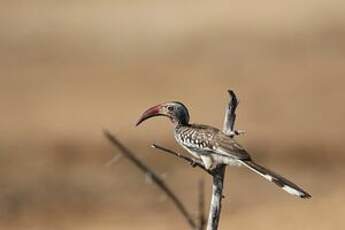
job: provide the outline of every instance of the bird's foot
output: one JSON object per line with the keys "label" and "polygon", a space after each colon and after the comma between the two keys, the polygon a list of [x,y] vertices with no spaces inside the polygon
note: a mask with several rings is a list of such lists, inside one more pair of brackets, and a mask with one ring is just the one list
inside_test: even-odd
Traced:
{"label": "bird's foot", "polygon": [[193,159],[192,160],[190,163],[193,168],[195,168],[197,166],[197,162]]}

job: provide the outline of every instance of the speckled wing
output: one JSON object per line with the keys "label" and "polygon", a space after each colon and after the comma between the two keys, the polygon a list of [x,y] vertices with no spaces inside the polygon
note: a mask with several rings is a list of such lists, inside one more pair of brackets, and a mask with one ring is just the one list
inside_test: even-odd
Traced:
{"label": "speckled wing", "polygon": [[214,153],[214,138],[220,130],[208,126],[202,125],[196,125],[194,124],[192,125],[180,127],[177,127],[175,131],[175,136],[177,140],[182,146],[188,150],[193,153],[196,153],[202,155],[206,155],[212,153]]}
{"label": "speckled wing", "polygon": [[179,143],[183,145],[187,149],[202,155],[213,154],[217,154],[237,160],[238,159],[250,159],[249,154],[237,143],[231,138],[222,133],[220,130],[209,126],[193,124],[193,125],[182,127],[176,129],[176,138]]}
{"label": "speckled wing", "polygon": [[250,156],[246,150],[232,138],[228,136],[221,132],[219,132],[214,138],[214,143],[215,147],[214,151],[219,154],[225,155],[236,160],[250,160]]}

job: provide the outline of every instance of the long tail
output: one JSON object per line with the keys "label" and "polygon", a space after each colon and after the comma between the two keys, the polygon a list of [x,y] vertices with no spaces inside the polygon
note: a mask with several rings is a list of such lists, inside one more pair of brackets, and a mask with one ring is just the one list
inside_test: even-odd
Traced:
{"label": "long tail", "polygon": [[243,160],[242,162],[244,166],[255,172],[263,177],[269,181],[274,183],[287,192],[292,195],[297,196],[301,198],[311,198],[311,195],[306,192],[295,184],[291,182],[283,177],[259,165],[252,161],[247,161]]}

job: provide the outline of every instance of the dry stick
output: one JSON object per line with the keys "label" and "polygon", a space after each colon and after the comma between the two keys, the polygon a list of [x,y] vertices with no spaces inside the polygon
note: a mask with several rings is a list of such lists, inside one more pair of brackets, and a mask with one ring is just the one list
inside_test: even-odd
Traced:
{"label": "dry stick", "polygon": [[[214,172],[217,172],[217,170],[210,170],[206,169],[202,161],[181,154],[165,147],[155,144],[152,145],[153,149],[154,148],[170,154],[189,163],[192,167],[198,167],[206,172],[212,176],[215,176]],[[203,230],[205,229],[206,221],[204,213],[204,183],[202,179],[199,183],[199,190],[198,188],[199,194],[199,210],[198,208],[199,214],[199,224],[198,228],[199,230]]]}
{"label": "dry stick", "polygon": [[[223,196],[223,192],[225,171],[226,165],[220,165],[215,169],[213,171],[213,175],[212,196],[210,206],[208,221],[207,226],[207,230],[214,230],[218,229],[218,225],[220,217],[222,200]],[[226,109],[223,130],[224,134],[232,134],[234,131],[234,127],[236,116],[236,109],[238,105],[238,101],[236,95],[232,90],[228,90],[229,95],[230,97],[230,101]]]}
{"label": "dry stick", "polygon": [[168,153],[179,158],[180,159],[187,161],[192,167],[198,167],[210,174],[212,175],[212,171],[205,168],[205,167],[202,161],[198,160],[199,159],[194,159],[190,157],[186,156],[162,146],[155,144],[153,144],[152,147],[154,148]]}
{"label": "dry stick", "polygon": [[212,192],[212,196],[210,205],[208,221],[207,226],[207,230],[217,230],[219,222],[221,210],[221,203],[223,196],[223,186],[225,171],[225,165],[219,165],[218,167],[213,170],[213,179]]}
{"label": "dry stick", "polygon": [[167,194],[168,197],[172,200],[175,205],[185,218],[191,227],[192,229],[196,229],[197,225],[194,221],[191,214],[189,214],[186,208],[183,204],[172,191],[158,175],[151,169],[147,166],[140,160],[128,149],[112,135],[109,131],[105,130],[104,129],[104,134],[107,138],[114,146],[118,148],[123,155],[124,156],[136,165],[139,169],[145,173],[145,175],[149,175],[154,183]]}
{"label": "dry stick", "polygon": [[[206,169],[202,161],[181,154],[177,152],[162,146],[153,143],[152,147],[159,150],[163,152],[169,153],[169,154],[185,161],[191,165],[193,167],[198,167],[206,172],[212,176],[217,176],[218,172],[218,169],[210,170]],[[199,224],[198,229],[200,230],[204,230],[206,225],[206,221],[204,213],[204,181],[200,179],[198,191],[199,191],[199,196],[198,198],[199,202],[198,206],[199,216]],[[220,194],[222,198],[222,194],[220,193]]]}
{"label": "dry stick", "polygon": [[204,230],[206,225],[205,211],[204,204],[205,196],[204,191],[205,187],[204,185],[204,181],[202,178],[199,182],[198,189],[199,193],[198,200],[199,201],[198,205],[199,223],[199,230]]}
{"label": "dry stick", "polygon": [[[180,159],[187,161],[192,167],[198,167],[200,168],[212,176],[213,175],[213,171],[206,169],[202,161],[198,160],[199,159],[194,159],[169,149],[153,143],[152,147],[159,150],[163,151],[179,158]],[[199,223],[198,229],[200,230],[204,230],[205,229],[206,221],[204,213],[204,181],[200,179],[198,191],[199,191],[198,201]]]}
{"label": "dry stick", "polygon": [[[202,161],[186,156],[162,146],[153,143],[152,147],[154,148],[170,154],[179,158],[187,162],[193,167],[198,167],[206,172],[212,176],[214,172],[211,170],[206,169]],[[199,195],[198,199],[199,201],[199,210],[198,208],[199,214],[199,230],[203,230],[205,229],[206,221],[204,213],[204,182],[202,179],[199,183],[199,189],[198,187]]]}
{"label": "dry stick", "polygon": [[225,165],[220,165],[214,169],[210,170],[206,169],[203,163],[199,160],[191,158],[164,147],[155,144],[151,146],[157,149],[168,153],[181,159],[186,161],[193,166],[196,167],[196,166],[202,169],[206,172],[211,175],[213,179],[212,194],[211,202],[210,206],[209,215],[207,226],[207,230],[217,230],[220,216],[222,195],[225,167]]}
{"label": "dry stick", "polygon": [[[153,148],[160,150],[163,152],[169,153],[169,154],[177,157],[178,158],[188,162],[193,167],[198,167],[206,172],[212,176],[213,176],[213,171],[211,170],[206,169],[203,162],[197,159],[192,158],[185,155],[183,155],[170,149],[166,148],[156,144],[153,144],[152,147]],[[205,229],[206,221],[204,213],[204,182],[202,179],[199,183],[199,210],[198,208],[199,214],[199,228],[200,230],[204,230]]]}
{"label": "dry stick", "polygon": [[226,108],[224,122],[223,128],[223,132],[226,134],[231,134],[231,131],[234,131],[234,127],[236,116],[236,112],[235,114],[239,102],[235,94],[232,90],[228,90],[228,92],[230,99],[228,106]]}

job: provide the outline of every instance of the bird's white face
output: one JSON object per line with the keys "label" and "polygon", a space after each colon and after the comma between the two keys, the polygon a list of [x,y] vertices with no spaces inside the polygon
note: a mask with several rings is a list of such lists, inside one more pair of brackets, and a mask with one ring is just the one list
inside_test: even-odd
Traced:
{"label": "bird's white face", "polygon": [[166,102],[168,103],[161,104],[160,111],[161,114],[166,116],[170,118],[170,120],[174,123],[178,122],[179,116],[179,110],[181,109],[179,104],[171,102]]}

